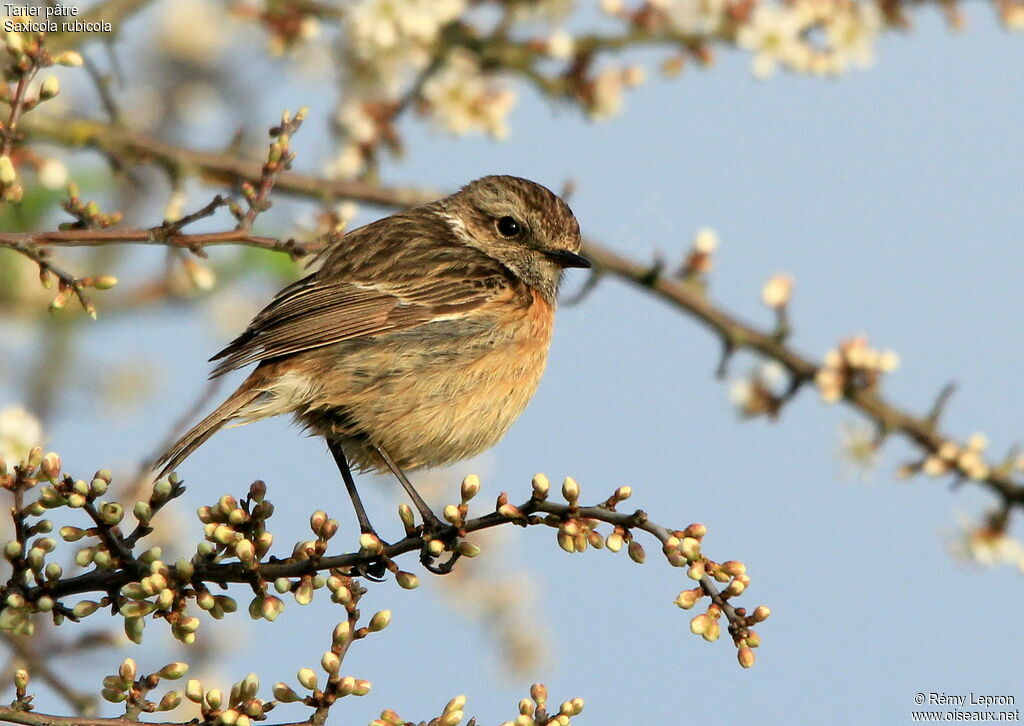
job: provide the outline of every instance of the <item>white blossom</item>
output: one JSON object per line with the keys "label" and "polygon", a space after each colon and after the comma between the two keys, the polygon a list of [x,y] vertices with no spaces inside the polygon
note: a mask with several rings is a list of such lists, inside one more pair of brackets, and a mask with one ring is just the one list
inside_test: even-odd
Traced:
{"label": "white blossom", "polygon": [[21,462],[27,455],[32,448],[41,444],[43,440],[43,433],[40,421],[23,407],[16,405],[11,405],[0,410],[0,456],[7,462],[9,466]]}
{"label": "white blossom", "polygon": [[726,0],[671,0],[665,4],[664,11],[670,25],[675,29],[684,33],[703,35],[714,34],[721,29],[727,7]]}
{"label": "white blossom", "polygon": [[563,28],[559,28],[550,34],[545,42],[545,51],[548,56],[561,60],[565,60],[569,58],[573,55],[575,44],[574,37]]}
{"label": "white blossom", "polygon": [[514,91],[499,86],[482,74],[474,57],[464,52],[455,52],[449,56],[446,66],[424,84],[423,97],[429,104],[436,123],[453,134],[462,135],[473,132],[484,132],[499,140],[507,136],[507,117],[515,103],[516,97]]}
{"label": "white blossom", "polygon": [[616,115],[621,109],[623,105],[623,91],[625,84],[622,70],[616,66],[611,66],[598,73],[591,83],[588,110],[590,117],[595,120],[604,120]]}
{"label": "white blossom", "polygon": [[963,559],[975,562],[986,567],[993,567],[1000,564],[1009,564],[1024,572],[1024,545],[1001,528],[994,528],[987,524],[980,525],[963,516],[958,516],[960,531],[951,546],[953,554]]}
{"label": "white blossom", "polygon": [[47,159],[40,164],[37,170],[37,176],[40,183],[44,188],[51,190],[63,188],[67,183],[69,178],[67,167],[60,161],[56,159]]}
{"label": "white blossom", "polygon": [[798,67],[805,65],[808,48],[800,37],[802,26],[800,13],[789,6],[782,6],[763,4],[756,8],[749,21],[740,28],[737,34],[737,43],[740,47],[754,52],[753,72],[756,77],[763,79],[771,76],[779,64]]}
{"label": "white blossom", "polygon": [[874,3],[855,3],[851,8],[834,13],[825,24],[825,28],[829,44],[836,61],[837,71],[842,72],[851,64],[861,68],[869,67],[874,61],[874,47],[883,24],[881,12]]}
{"label": "white blossom", "polygon": [[382,51],[390,51],[409,43],[429,44],[435,40],[441,26],[459,16],[465,9],[465,0],[357,0],[349,6],[346,17],[351,40],[359,55],[369,58]]}

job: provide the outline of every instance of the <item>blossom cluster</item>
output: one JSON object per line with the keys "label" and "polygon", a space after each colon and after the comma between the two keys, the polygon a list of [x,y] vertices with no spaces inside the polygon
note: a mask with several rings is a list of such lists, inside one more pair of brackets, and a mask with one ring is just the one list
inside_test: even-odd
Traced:
{"label": "blossom cluster", "polygon": [[962,517],[960,519],[960,530],[951,543],[951,549],[954,555],[962,559],[974,562],[985,567],[993,567],[1000,564],[1007,564],[1017,568],[1020,572],[1024,573],[1024,543],[1007,533],[1007,524],[1005,516],[997,513],[981,523]]}
{"label": "blossom cluster", "polygon": [[862,335],[843,340],[837,348],[826,353],[823,364],[816,375],[815,381],[824,402],[837,402],[850,388],[869,388],[875,386],[881,375],[896,370],[900,363],[898,354],[890,350],[880,351],[869,347],[866,336]]}
{"label": "blossom cluster", "polygon": [[[622,111],[627,90],[647,81],[645,65],[621,58],[645,45],[665,53],[658,64],[665,75],[675,75],[691,61],[702,67],[714,63],[716,48],[735,48],[749,55],[754,76],[763,79],[782,71],[813,76],[835,76],[873,64],[878,38],[889,27],[905,27],[909,22],[900,1],[864,0],[601,0],[602,23],[584,23],[576,3],[566,0],[515,2],[451,0],[353,0],[336,13],[322,14],[314,7],[251,11],[270,33],[276,47],[297,51],[310,47],[328,48],[326,34],[309,30],[331,20],[338,20],[342,39],[336,56],[344,84],[333,123],[342,143],[326,169],[337,178],[357,178],[374,172],[381,150],[399,153],[402,144],[395,121],[408,108],[429,119],[437,129],[456,135],[485,134],[500,140],[508,134],[510,113],[516,104],[519,80],[552,100],[572,103],[594,120],[605,120]],[[1024,25],[1020,0],[1004,0],[997,9],[1006,26]]]}

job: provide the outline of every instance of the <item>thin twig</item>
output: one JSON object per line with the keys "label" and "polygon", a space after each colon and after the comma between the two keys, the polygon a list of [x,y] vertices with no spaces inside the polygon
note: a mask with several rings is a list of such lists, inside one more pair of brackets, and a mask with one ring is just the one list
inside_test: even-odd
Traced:
{"label": "thin twig", "polygon": [[78,715],[95,712],[97,698],[93,695],[82,692],[75,689],[62,677],[49,666],[49,656],[44,656],[31,647],[32,641],[20,636],[4,632],[1,636],[5,643],[25,665],[33,675],[42,679],[53,691],[70,705]]}

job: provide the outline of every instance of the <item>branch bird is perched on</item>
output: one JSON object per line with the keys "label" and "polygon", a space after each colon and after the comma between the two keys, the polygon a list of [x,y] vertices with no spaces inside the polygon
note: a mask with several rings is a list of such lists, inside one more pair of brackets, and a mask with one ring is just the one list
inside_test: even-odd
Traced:
{"label": "branch bird is perched on", "polygon": [[348,489],[364,532],[373,532],[354,486],[349,461],[360,470],[393,471],[417,505],[428,532],[443,527],[411,486],[402,471],[446,465],[478,454],[496,443],[525,408],[543,373],[551,335],[556,296],[564,268],[591,266],[578,252],[581,243],[578,223],[567,204],[542,185],[512,176],[485,176],[448,197],[374,222],[339,238],[322,252],[318,270],[282,290],[236,339],[210,360],[218,361],[212,378],[254,362],[259,364],[233,394],[160,457],[161,476],[171,471],[226,423],[245,423],[280,414],[292,414],[303,426],[326,439]]}

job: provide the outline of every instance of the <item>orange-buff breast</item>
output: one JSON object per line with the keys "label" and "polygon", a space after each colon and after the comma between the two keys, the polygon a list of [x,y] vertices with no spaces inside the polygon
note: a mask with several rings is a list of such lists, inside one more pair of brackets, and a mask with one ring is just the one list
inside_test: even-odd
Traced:
{"label": "orange-buff breast", "polygon": [[[357,345],[340,352],[329,371],[311,371],[312,386],[301,397],[316,402],[315,407],[297,406],[296,418],[315,433],[339,437],[352,464],[362,470],[386,471],[384,464],[366,445],[367,439],[384,448],[403,470],[442,466],[477,455],[497,443],[523,411],[537,387],[544,370],[551,336],[554,308],[535,291],[529,288],[525,305],[508,300],[495,309],[495,316],[469,335],[446,334],[442,323],[401,334],[379,337],[369,346]],[[267,387],[272,397],[287,397],[279,382]],[[324,359],[308,357],[309,364]]]}

